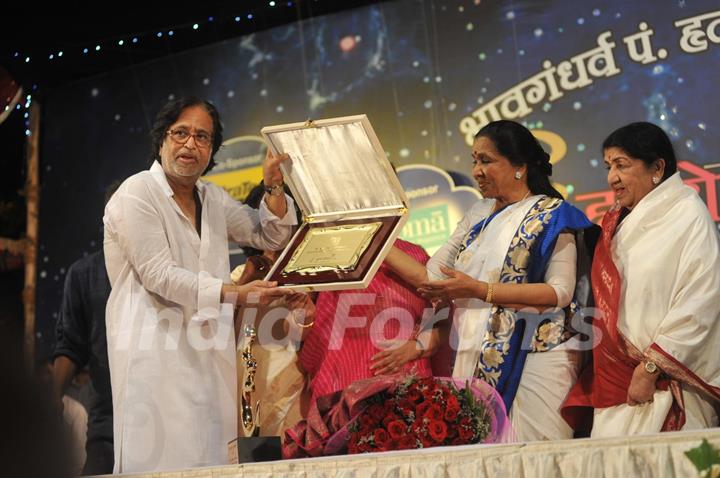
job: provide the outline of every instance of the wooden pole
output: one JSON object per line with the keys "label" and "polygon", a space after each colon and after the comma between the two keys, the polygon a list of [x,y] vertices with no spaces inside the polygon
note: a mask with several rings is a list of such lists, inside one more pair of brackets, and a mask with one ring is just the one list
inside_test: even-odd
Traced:
{"label": "wooden pole", "polygon": [[39,147],[40,125],[40,105],[34,100],[30,107],[30,134],[27,138],[26,146],[27,172],[25,191],[27,206],[27,217],[25,251],[25,286],[23,292],[24,314],[24,351],[27,369],[32,370],[34,364],[35,346],[35,321],[36,267],[38,227],[39,193]]}

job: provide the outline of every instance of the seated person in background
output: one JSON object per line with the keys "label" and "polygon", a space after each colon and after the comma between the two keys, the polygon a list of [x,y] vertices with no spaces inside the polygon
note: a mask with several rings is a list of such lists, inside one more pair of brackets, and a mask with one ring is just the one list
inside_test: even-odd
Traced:
{"label": "seated person in background", "polygon": [[[333,432],[344,426],[347,419],[346,400],[353,400],[382,382],[396,380],[406,374],[422,377],[433,376],[430,358],[437,350],[449,321],[440,319],[448,316],[442,311],[435,316],[429,302],[418,295],[414,288],[405,282],[383,262],[369,286],[363,290],[324,291],[317,295],[314,321],[306,323],[304,341],[300,351],[300,364],[310,380],[310,401],[305,420],[299,422],[286,431],[283,440],[283,457],[290,458],[321,455]],[[394,245],[419,263],[424,263],[430,258],[420,246],[398,239]]]}
{"label": "seated person in background", "polygon": [[[419,376],[432,376],[432,371],[429,357],[434,353],[439,341],[439,331],[431,327],[418,334],[424,311],[432,306],[410,286],[383,263],[367,288],[363,290],[328,291],[317,294],[315,321],[304,339],[300,354],[300,364],[310,379],[311,407],[320,397],[343,389],[355,381],[382,374],[413,373]],[[394,245],[420,263],[426,263],[429,257],[420,246],[398,239]]]}

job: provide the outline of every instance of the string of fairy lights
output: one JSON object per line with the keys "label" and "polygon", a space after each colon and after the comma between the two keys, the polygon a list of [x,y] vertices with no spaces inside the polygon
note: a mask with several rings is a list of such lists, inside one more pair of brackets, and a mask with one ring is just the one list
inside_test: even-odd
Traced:
{"label": "string of fairy lights", "polygon": [[[11,51],[11,61],[19,65],[35,62],[59,63],[68,58],[86,57],[89,59],[95,56],[109,51],[117,53],[119,49],[137,47],[152,41],[170,41],[184,33],[202,32],[211,26],[221,23],[228,25],[232,23],[245,24],[255,21],[258,11],[247,11],[233,15],[216,16],[212,15],[202,20],[188,22],[170,27],[129,34],[90,42],[85,45],[68,48],[56,48],[49,51],[24,51],[20,48]],[[32,133],[29,127],[30,119],[29,110],[33,100],[33,92],[38,91],[38,84],[33,82],[28,93],[24,97],[24,101],[18,101],[14,108],[20,111],[24,110],[25,135],[29,137]],[[301,0],[270,0],[265,4],[271,8],[290,8],[297,7],[296,2]],[[14,107],[10,104],[4,106],[6,112]]]}

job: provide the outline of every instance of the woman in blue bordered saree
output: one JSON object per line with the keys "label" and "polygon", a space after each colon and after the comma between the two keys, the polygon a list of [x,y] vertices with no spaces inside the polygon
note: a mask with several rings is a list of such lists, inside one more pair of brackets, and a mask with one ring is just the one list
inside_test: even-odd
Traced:
{"label": "woman in blue bordered saree", "polygon": [[478,376],[494,386],[501,395],[510,413],[511,422],[519,441],[572,438],[573,432],[560,416],[560,407],[577,378],[581,362],[581,354],[570,340],[575,333],[569,325],[572,311],[577,307],[576,295],[578,254],[585,254],[578,233],[592,225],[583,213],[563,200],[559,192],[552,187],[549,177],[553,171],[548,156],[529,130],[515,122],[502,120],[489,123],[477,133],[473,146],[473,173],[483,197],[463,218],[450,239],[432,256],[425,269],[398,251],[393,249],[385,261],[425,296],[438,301],[452,300],[455,307],[451,345],[456,350],[453,371],[455,377]]}

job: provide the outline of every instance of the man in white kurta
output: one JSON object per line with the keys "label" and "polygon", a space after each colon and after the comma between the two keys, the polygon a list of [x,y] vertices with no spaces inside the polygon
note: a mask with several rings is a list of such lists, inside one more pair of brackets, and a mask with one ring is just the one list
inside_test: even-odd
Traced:
{"label": "man in white kurta", "polygon": [[[115,473],[173,469],[223,464],[227,462],[227,443],[236,436],[236,362],[233,305],[221,303],[221,294],[230,282],[228,239],[260,249],[278,250],[288,241],[296,220],[291,198],[286,197],[284,218],[275,217],[264,200],[258,212],[235,201],[221,188],[199,180],[218,144],[204,144],[220,125],[215,111],[214,126],[204,104],[186,105],[180,108],[181,114],[163,129],[158,154],[161,159],[150,168],[127,179],[107,205],[105,215],[105,258],[112,289],[107,308],[108,350],[114,411]],[[179,196],[185,191],[177,186],[183,181],[194,196],[197,214],[195,222]],[[276,162],[273,170],[264,168],[266,184],[273,184],[279,173]],[[185,136],[174,133],[179,129],[187,130]]]}

